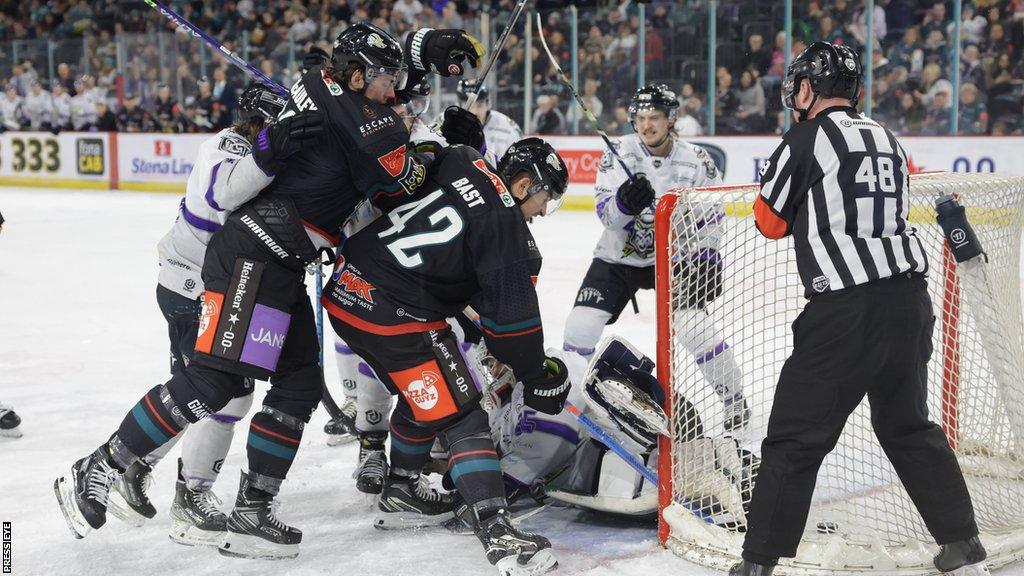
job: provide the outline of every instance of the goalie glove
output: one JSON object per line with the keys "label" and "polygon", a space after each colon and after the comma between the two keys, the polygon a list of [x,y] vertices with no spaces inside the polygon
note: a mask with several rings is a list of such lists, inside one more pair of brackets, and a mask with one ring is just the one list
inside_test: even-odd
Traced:
{"label": "goalie glove", "polygon": [[541,379],[528,382],[524,382],[524,401],[526,405],[545,414],[554,415],[559,414],[562,410],[570,389],[570,383],[568,379],[568,369],[559,358],[547,357],[544,363],[544,375]]}
{"label": "goalie glove", "polygon": [[413,69],[420,72],[432,72],[445,77],[463,75],[466,69],[465,64],[467,59],[471,67],[478,68],[485,51],[483,46],[477,38],[459,29],[440,29],[424,28],[408,36],[405,51],[407,63]]}
{"label": "goalie glove", "polygon": [[601,414],[611,421],[617,429],[627,436],[645,452],[653,450],[657,446],[659,434],[668,435],[668,419],[661,407],[649,394],[633,383],[631,379],[654,378],[649,374],[634,370],[632,378],[628,379],[618,375],[608,375],[602,378],[592,378],[586,383],[585,390],[588,406]]}

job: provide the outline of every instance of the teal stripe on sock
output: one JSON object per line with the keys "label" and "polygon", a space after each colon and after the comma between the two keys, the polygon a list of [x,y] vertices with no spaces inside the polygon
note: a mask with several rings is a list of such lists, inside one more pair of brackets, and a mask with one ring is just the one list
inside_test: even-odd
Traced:
{"label": "teal stripe on sock", "polygon": [[457,481],[462,475],[477,472],[492,471],[501,473],[501,469],[499,460],[492,458],[483,458],[485,459],[472,460],[465,462],[458,462],[450,470],[451,476],[453,481]]}
{"label": "teal stripe on sock", "polygon": [[276,457],[289,460],[293,460],[296,454],[296,450],[273,442],[265,439],[251,432],[248,437],[248,445],[258,450]]}
{"label": "teal stripe on sock", "polygon": [[391,440],[392,448],[406,454],[418,455],[426,453],[429,453],[433,445],[433,442],[429,442],[421,444],[414,444],[405,442],[398,438],[393,433],[390,438]]}
{"label": "teal stripe on sock", "polygon": [[161,432],[156,426],[142,407],[141,403],[137,403],[133,408],[131,412],[138,425],[148,435],[151,440],[159,445],[166,443],[170,439],[167,435]]}

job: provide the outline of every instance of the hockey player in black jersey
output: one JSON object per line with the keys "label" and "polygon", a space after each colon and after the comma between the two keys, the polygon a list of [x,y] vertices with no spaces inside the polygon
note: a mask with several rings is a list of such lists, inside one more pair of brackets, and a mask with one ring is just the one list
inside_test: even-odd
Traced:
{"label": "hockey player in black jersey", "polygon": [[[109,488],[120,471],[177,435],[187,423],[193,423],[224,407],[249,378],[270,379],[271,385],[261,409],[251,420],[247,446],[249,470],[243,474],[221,554],[272,559],[297,556],[302,533],[277,519],[271,506],[295,457],[304,427],[324,393],[313,312],[304,283],[305,266],[318,257],[318,248],[334,246],[339,241],[337,231],[357,203],[366,196],[383,209],[399,203],[422,185],[426,176],[425,161],[407,153],[408,134],[387,104],[402,85],[410,67],[419,75],[432,71],[447,75],[461,73],[464,59],[476,66],[483,51],[478,42],[460,31],[423,29],[411,37],[408,58],[397,41],[378,28],[359,23],[345,30],[337,39],[331,61],[308,71],[291,89],[291,99],[276,123],[259,134],[251,152],[260,169],[276,178],[260,195],[235,210],[208,244],[202,275],[205,288],[193,363],[168,381],[151,389],[125,417],[116,433],[92,454],[76,462],[70,473],[54,482],[58,501],[76,538],[104,525]],[[304,146],[312,137],[292,138],[297,124],[324,134],[316,147]]]}
{"label": "hockey player in black jersey", "polygon": [[557,566],[546,538],[520,532],[509,521],[499,461],[490,436],[487,416],[480,405],[481,385],[446,320],[470,305],[477,311],[490,354],[514,369],[524,386],[525,402],[532,408],[552,415],[561,411],[569,387],[566,368],[560,360],[546,357],[534,280],[540,270],[541,256],[527,226],[528,219],[545,214],[559,202],[568,180],[564,161],[541,139],[529,138],[512,145],[495,172],[468,146],[456,146],[439,151],[424,184],[424,194],[399,206],[347,240],[322,298],[336,333],[371,366],[399,401],[391,419],[391,468],[378,504],[377,527],[438,523],[450,518],[453,502],[428,487],[420,475],[436,436],[449,454],[449,471],[460,496],[472,509],[474,529],[486,548],[488,560],[504,574],[539,574]]}

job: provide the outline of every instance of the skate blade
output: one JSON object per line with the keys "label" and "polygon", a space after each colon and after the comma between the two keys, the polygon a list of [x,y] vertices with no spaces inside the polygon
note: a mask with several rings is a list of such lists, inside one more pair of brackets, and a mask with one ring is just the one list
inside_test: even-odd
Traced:
{"label": "skate blade", "polygon": [[16,427],[11,429],[0,429],[0,438],[5,438],[14,439],[21,438],[23,435],[19,429],[20,428]]}
{"label": "skate blade", "polygon": [[177,520],[173,520],[171,529],[168,535],[171,540],[176,543],[187,546],[206,546],[219,547],[226,542],[227,531],[204,530],[188,522]]}
{"label": "skate blade", "polygon": [[78,510],[75,500],[73,489],[73,483],[68,476],[63,476],[54,481],[54,490],[59,506],[64,517],[69,530],[76,539],[82,539],[93,529]]}
{"label": "skate blade", "polygon": [[498,561],[495,565],[498,569],[501,576],[535,576],[547,573],[557,569],[558,565],[557,560],[550,549],[544,549],[539,551],[525,562],[521,563],[519,555],[508,556]]}
{"label": "skate blade", "polygon": [[121,494],[113,486],[109,492],[107,508],[107,512],[130,526],[137,528],[142,527],[148,519],[148,518],[131,508]]}
{"label": "skate blade", "polygon": [[443,525],[454,517],[454,513],[448,512],[431,516],[413,512],[384,512],[378,509],[374,521],[374,528],[381,530],[394,530],[417,529],[435,527]]}
{"label": "skate blade", "polygon": [[357,436],[350,434],[327,434],[326,444],[333,447],[347,444],[357,441]]}
{"label": "skate blade", "polygon": [[256,536],[231,532],[229,531],[218,550],[221,555],[240,558],[272,560],[289,559],[297,557],[299,553],[299,544],[274,544]]}

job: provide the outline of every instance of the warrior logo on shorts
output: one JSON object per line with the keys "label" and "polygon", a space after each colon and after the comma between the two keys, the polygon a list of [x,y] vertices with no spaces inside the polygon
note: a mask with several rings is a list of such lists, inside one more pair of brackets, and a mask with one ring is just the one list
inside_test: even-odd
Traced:
{"label": "warrior logo on shorts", "polygon": [[423,371],[421,375],[421,379],[413,381],[409,384],[405,393],[406,398],[424,410],[429,410],[437,404],[438,400],[438,393],[436,385],[441,379],[438,375],[429,371]]}

